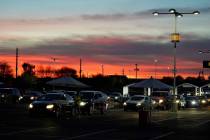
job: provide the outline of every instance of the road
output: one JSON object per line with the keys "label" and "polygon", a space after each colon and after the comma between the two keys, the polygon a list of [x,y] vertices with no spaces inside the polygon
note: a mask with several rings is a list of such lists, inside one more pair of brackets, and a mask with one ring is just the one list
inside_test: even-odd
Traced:
{"label": "road", "polygon": [[52,117],[43,116],[39,117],[29,117],[27,111],[27,107],[23,105],[12,106],[4,106],[0,105],[0,139],[28,139],[32,140],[43,139],[50,139],[71,140],[75,139],[88,140],[127,140],[144,139],[148,140],[167,139],[188,139],[186,140],[193,139],[209,139],[210,135],[209,131],[210,127],[210,108],[200,109],[188,109],[179,111],[175,113],[167,111],[160,111],[152,112],[152,121],[150,125],[143,128],[138,126],[138,113],[134,112],[125,112],[121,109],[113,109],[108,111],[105,115],[101,115],[97,112],[90,116],[82,116],[79,118],[75,118],[71,117],[61,120],[57,120]]}

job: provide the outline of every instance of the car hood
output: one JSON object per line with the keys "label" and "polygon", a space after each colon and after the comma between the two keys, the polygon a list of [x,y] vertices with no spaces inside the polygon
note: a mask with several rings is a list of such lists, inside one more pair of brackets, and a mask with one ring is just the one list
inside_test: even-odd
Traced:
{"label": "car hood", "polygon": [[132,101],[134,100],[129,100],[125,102],[128,103],[135,104],[139,103],[143,103],[144,101],[144,100]]}
{"label": "car hood", "polygon": [[55,100],[53,101],[34,101],[33,104],[54,104],[55,102],[55,104],[60,102]]}

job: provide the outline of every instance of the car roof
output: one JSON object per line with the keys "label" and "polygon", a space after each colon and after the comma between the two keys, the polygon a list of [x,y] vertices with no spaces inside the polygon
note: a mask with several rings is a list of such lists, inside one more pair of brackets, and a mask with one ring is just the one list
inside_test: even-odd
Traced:
{"label": "car roof", "polygon": [[144,95],[133,95],[135,96],[131,96],[134,97],[148,97]]}
{"label": "car roof", "polygon": [[64,93],[60,92],[61,93],[57,92],[58,93],[51,92],[53,93],[50,92],[45,94],[47,95],[51,94],[56,95],[66,95]]}

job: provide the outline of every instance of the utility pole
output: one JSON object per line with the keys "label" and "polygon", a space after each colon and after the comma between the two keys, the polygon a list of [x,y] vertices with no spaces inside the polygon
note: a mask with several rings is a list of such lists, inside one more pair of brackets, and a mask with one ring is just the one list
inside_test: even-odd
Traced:
{"label": "utility pole", "polygon": [[138,77],[138,70],[139,72],[138,64],[135,64],[135,69],[134,70],[136,73],[136,80]]}
{"label": "utility pole", "polygon": [[80,57],[80,71],[79,69],[80,78],[81,80],[82,72],[82,59]]}
{"label": "utility pole", "polygon": [[102,74],[104,77],[104,65],[103,64],[101,66],[102,70]]}
{"label": "utility pole", "polygon": [[16,48],[16,80],[18,76],[18,59],[19,55],[18,48]]}
{"label": "utility pole", "polygon": [[125,76],[125,71],[123,67],[122,71],[122,75]]}

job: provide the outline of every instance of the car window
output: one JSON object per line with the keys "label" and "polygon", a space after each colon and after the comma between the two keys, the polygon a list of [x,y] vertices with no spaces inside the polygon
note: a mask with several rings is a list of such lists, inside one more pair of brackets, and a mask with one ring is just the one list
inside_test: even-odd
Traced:
{"label": "car window", "polygon": [[67,100],[73,100],[73,99],[70,95],[66,94],[65,95]]}
{"label": "car window", "polygon": [[95,94],[94,99],[97,99],[102,97],[102,94]]}
{"label": "car window", "polygon": [[144,99],[144,97],[140,97],[134,96],[133,98],[132,96],[130,100],[136,101]]}
{"label": "car window", "polygon": [[47,101],[60,100],[66,100],[66,97],[64,95],[60,94],[46,94],[48,95],[44,95],[38,98],[37,100],[40,101]]}

